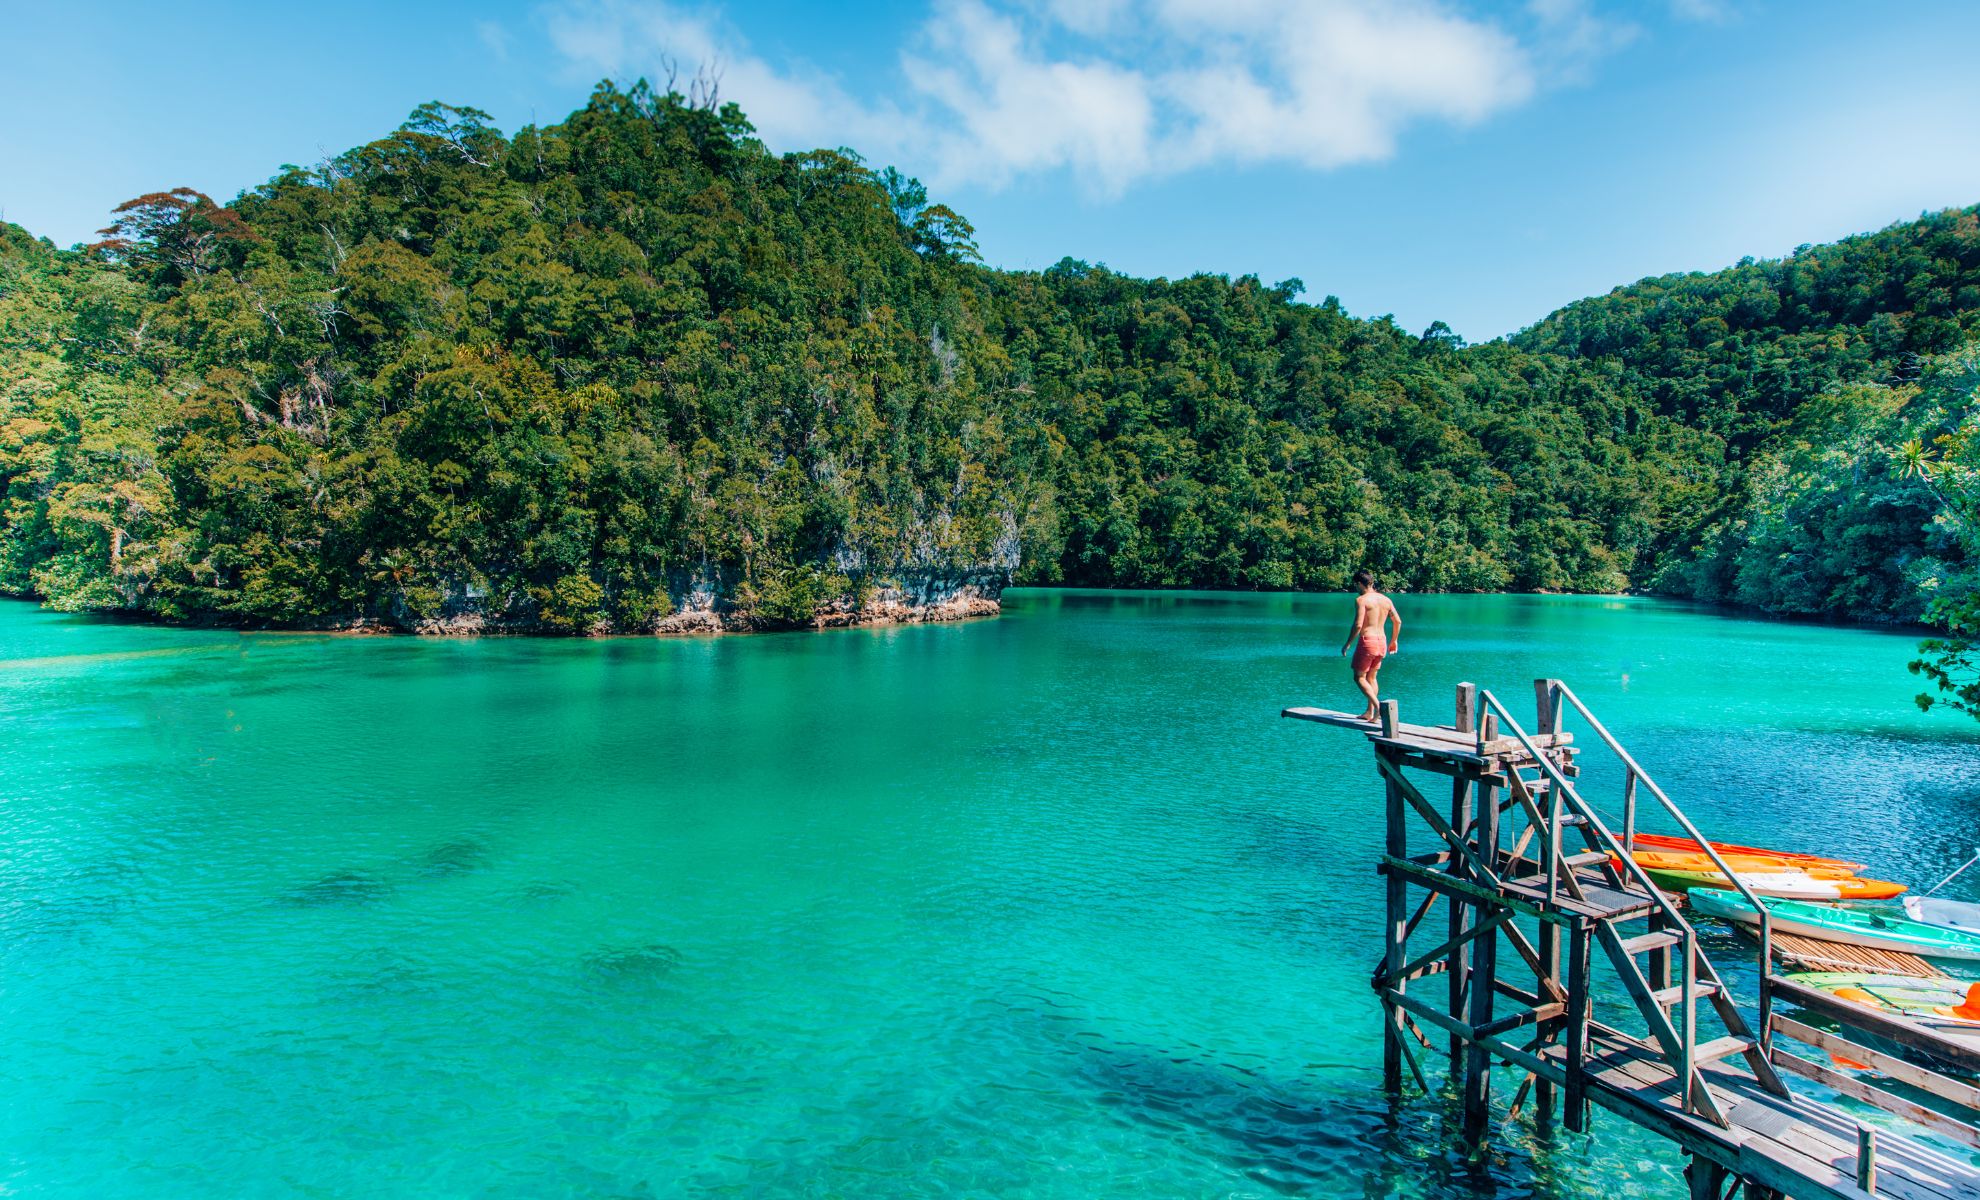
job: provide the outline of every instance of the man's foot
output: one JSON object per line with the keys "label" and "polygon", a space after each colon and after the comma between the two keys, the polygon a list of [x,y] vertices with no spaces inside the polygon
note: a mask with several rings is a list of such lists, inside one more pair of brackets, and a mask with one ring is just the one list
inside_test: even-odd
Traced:
{"label": "man's foot", "polygon": [[1363,713],[1359,719],[1366,722],[1375,722],[1379,720],[1379,712],[1372,708]]}

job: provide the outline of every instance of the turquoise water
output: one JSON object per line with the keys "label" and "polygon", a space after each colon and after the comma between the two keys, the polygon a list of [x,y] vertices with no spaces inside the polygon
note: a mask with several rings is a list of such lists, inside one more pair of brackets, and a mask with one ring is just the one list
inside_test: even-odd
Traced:
{"label": "turquoise water", "polygon": [[[999,619],[949,626],[702,640],[434,641],[230,633],[121,625],[0,602],[0,1027],[6,1039],[0,1190],[24,1196],[1553,1196],[1680,1196],[1677,1155],[1604,1115],[1588,1139],[1516,1123],[1485,1160],[1466,1161],[1447,1099],[1383,1100],[1370,968],[1378,952],[1380,795],[1359,737],[1276,717],[1287,703],[1357,704],[1338,650],[1349,616],[1343,598],[1021,591]],[[1715,837],[1848,852],[1898,880],[1935,880],[1980,843],[1979,725],[1914,710],[1906,634],[1741,620],[1648,599],[1404,597],[1405,643],[1383,672],[1407,719],[1448,719],[1452,684],[1471,678],[1528,709],[1535,675],[1565,677]]]}

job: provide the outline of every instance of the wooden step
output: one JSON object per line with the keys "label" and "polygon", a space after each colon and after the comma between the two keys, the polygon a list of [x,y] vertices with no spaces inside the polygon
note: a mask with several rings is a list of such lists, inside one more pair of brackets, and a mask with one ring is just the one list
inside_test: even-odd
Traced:
{"label": "wooden step", "polygon": [[[1575,898],[1562,891],[1551,904],[1555,910],[1586,916],[1596,920],[1613,921],[1639,917],[1655,909],[1656,903],[1649,895],[1641,891],[1615,889],[1606,879],[1591,872],[1577,871],[1576,881],[1583,891],[1583,897]],[[1543,908],[1548,906],[1544,879],[1529,880],[1505,880],[1501,885],[1503,891],[1514,898]]]}
{"label": "wooden step", "polygon": [[[1659,1006],[1668,1007],[1682,1002],[1683,990],[1681,986],[1672,986],[1652,991],[1650,996]],[[1693,983],[1693,993],[1695,998],[1703,998],[1720,993],[1723,989],[1719,984],[1698,980]]]}
{"label": "wooden step", "polygon": [[1610,855],[1604,851],[1590,851],[1573,854],[1563,855],[1561,861],[1569,867],[1574,868],[1610,862]]}
{"label": "wooden step", "polygon": [[1684,940],[1680,933],[1666,930],[1658,930],[1624,939],[1621,943],[1622,949],[1630,955],[1634,955],[1678,945]]}
{"label": "wooden step", "polygon": [[1696,1046],[1693,1051],[1693,1062],[1694,1066],[1717,1061],[1752,1049],[1758,1044],[1753,1038],[1736,1035],[1726,1035]]}

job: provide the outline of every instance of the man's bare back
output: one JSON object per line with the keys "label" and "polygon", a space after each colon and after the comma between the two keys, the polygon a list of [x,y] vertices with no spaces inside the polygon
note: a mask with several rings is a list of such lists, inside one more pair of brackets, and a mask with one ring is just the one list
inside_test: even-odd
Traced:
{"label": "man's bare back", "polygon": [[[1398,650],[1402,622],[1393,602],[1385,595],[1375,590],[1373,574],[1364,570],[1356,573],[1354,583],[1360,594],[1356,600],[1355,619],[1341,652],[1345,655],[1353,647],[1352,669],[1357,687],[1367,699],[1368,706],[1361,719],[1372,721],[1379,719],[1379,689],[1377,677],[1383,658]],[[1393,633],[1385,628],[1392,625]]]}

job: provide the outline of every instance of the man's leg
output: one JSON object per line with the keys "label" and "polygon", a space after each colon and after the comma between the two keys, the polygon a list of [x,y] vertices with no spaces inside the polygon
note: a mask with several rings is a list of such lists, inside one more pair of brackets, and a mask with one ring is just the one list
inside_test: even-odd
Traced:
{"label": "man's leg", "polygon": [[1355,681],[1358,688],[1368,700],[1368,707],[1361,719],[1373,721],[1379,718],[1379,694],[1376,679],[1376,670],[1372,668],[1355,673]]}

